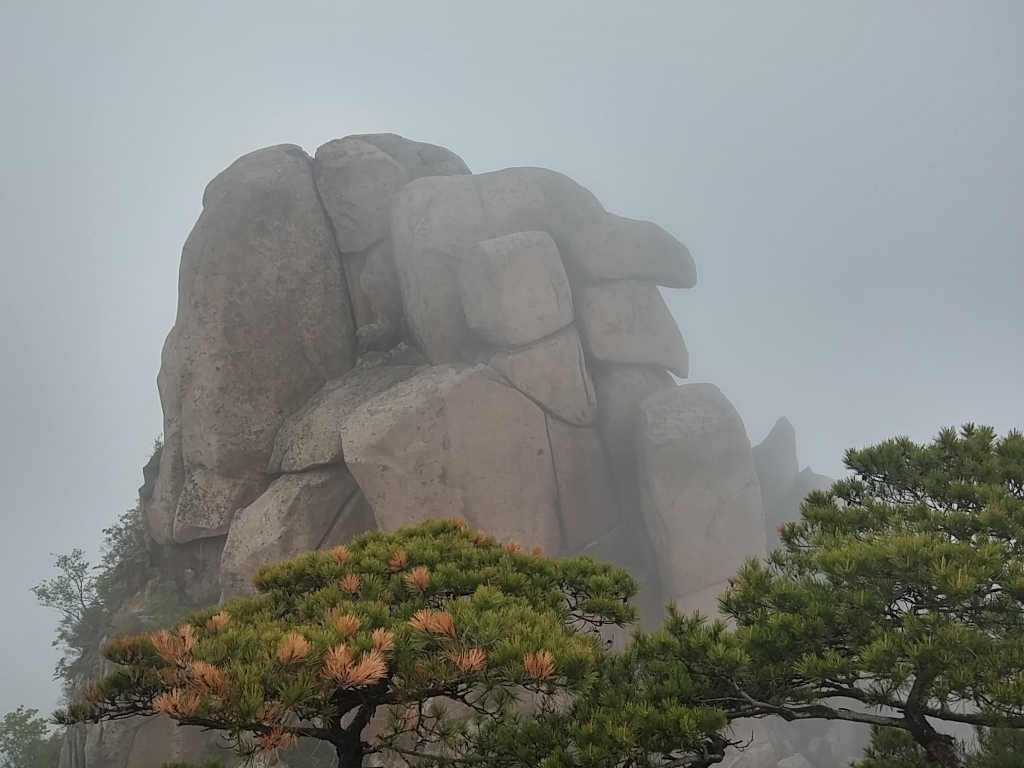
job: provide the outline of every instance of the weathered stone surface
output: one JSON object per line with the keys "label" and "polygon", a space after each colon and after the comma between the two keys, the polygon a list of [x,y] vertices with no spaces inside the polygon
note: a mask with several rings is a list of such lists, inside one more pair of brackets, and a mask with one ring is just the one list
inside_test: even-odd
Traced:
{"label": "weathered stone surface", "polygon": [[515,539],[527,546],[539,543],[548,553],[561,551],[557,506],[557,489],[543,412],[528,399],[505,383],[495,371],[484,367],[437,366],[415,376],[361,405],[343,424],[343,448],[347,464],[373,508],[379,528],[389,530],[428,517],[458,516],[503,540]]}
{"label": "weathered stone surface", "polygon": [[392,209],[392,233],[395,258],[409,327],[420,349],[435,364],[472,359],[479,344],[468,328],[459,300],[458,281],[459,267],[466,248],[476,242],[532,230],[548,232],[555,241],[572,281],[641,278],[674,287],[691,287],[697,280],[692,258],[684,246],[655,225],[611,216],[591,193],[561,174],[539,168],[514,168],[487,174],[419,179],[402,188]]}
{"label": "weathered stone surface", "polygon": [[377,243],[361,253],[347,255],[342,259],[352,303],[360,352],[373,351],[387,351],[400,341],[404,312],[402,304],[401,290],[394,264],[390,238]]}
{"label": "weathered stone surface", "polygon": [[752,448],[752,454],[756,470],[767,519],[769,509],[775,509],[779,502],[786,498],[800,469],[796,449],[796,433],[792,424],[783,416],[775,424],[763,441]]}
{"label": "weathered stone surface", "polygon": [[766,438],[751,450],[758,476],[765,516],[766,538],[768,550],[772,550],[781,545],[778,531],[779,525],[799,519],[800,506],[805,496],[813,490],[826,489],[831,486],[833,479],[814,473],[809,467],[800,472],[796,448],[796,432],[787,419],[780,418]]}
{"label": "weathered stone surface", "polygon": [[256,570],[266,564],[294,557],[319,548],[334,526],[346,503],[357,491],[357,485],[350,472],[342,465],[295,474],[286,474],[274,481],[262,495],[246,508],[239,510],[232,520],[221,560],[220,575],[223,600],[234,596],[255,593],[249,581]]}
{"label": "weathered stone surface", "polygon": [[684,378],[688,375],[688,353],[677,325],[655,284],[643,281],[616,281],[585,286],[577,295],[576,313],[580,332],[585,347],[596,359],[608,362],[660,366]]}
{"label": "weathered stone surface", "polygon": [[376,146],[405,167],[413,179],[429,176],[440,176],[470,174],[470,170],[461,157],[444,147],[423,142],[414,141],[392,133],[354,135],[348,138],[360,140]]}
{"label": "weathered stone surface", "polygon": [[639,488],[637,482],[635,429],[639,403],[652,394],[676,387],[673,378],[664,370],[635,366],[611,364],[601,364],[593,367],[592,374],[600,415],[598,423],[621,496],[626,504],[639,506]]}
{"label": "weathered stone surface", "polygon": [[[204,209],[184,247],[180,269],[178,315],[165,352],[160,385],[169,445],[174,442],[173,432],[180,428],[183,475],[181,497],[177,499],[171,536],[178,541],[224,532],[235,507],[247,505],[262,488],[251,476],[265,469],[279,425],[328,380],[352,367],[355,337],[335,244],[315,186],[309,157],[296,146],[277,146],[243,156],[208,185],[204,197]],[[154,533],[166,541],[168,512],[179,478],[161,470],[147,516]],[[173,448],[166,457],[169,463],[176,461]]]}
{"label": "weathered stone surface", "polygon": [[160,548],[158,552],[158,565],[161,578],[165,584],[174,584],[192,606],[201,607],[213,604],[219,600],[221,590],[219,573],[221,557],[226,539],[225,535],[201,538],[183,543],[176,543]]}
{"label": "weathered stone surface", "polygon": [[161,367],[157,377],[157,386],[163,410],[163,441],[157,474],[149,498],[143,501],[143,516],[149,533],[158,544],[165,545],[173,543],[173,528],[177,505],[186,477],[182,445],[179,377],[181,366],[178,359],[178,336],[176,328],[172,328],[164,343],[161,354]]}
{"label": "weathered stone surface", "polygon": [[64,741],[59,762],[60,768],[113,768],[124,766],[131,768],[158,768],[170,760],[201,762],[210,757],[216,757],[234,764],[231,753],[218,747],[221,734],[204,732],[200,728],[179,726],[167,717],[139,717],[126,720],[87,725],[81,724],[70,727]]}
{"label": "weathered stone surface", "polygon": [[571,424],[585,426],[592,424],[597,417],[597,401],[593,383],[587,369],[578,335],[574,327],[569,326],[551,336],[525,348],[499,351],[490,358],[489,364],[521,392],[540,405],[549,413]]}
{"label": "weathered stone surface", "polygon": [[277,436],[267,471],[273,474],[281,472],[302,472],[311,468],[343,462],[342,423],[362,403],[412,376],[421,369],[411,365],[388,365],[386,356],[374,360],[363,363],[327,384],[283,424]]}
{"label": "weathered stone surface", "polygon": [[324,537],[318,548],[322,550],[329,550],[339,545],[349,542],[354,536],[366,531],[376,529],[377,525],[372,508],[359,488],[347,499],[333,524]]}
{"label": "weathered stone surface", "polygon": [[270,478],[258,470],[248,471],[237,477],[225,476],[201,466],[196,466],[189,472],[178,501],[172,534],[175,542],[186,542],[199,538],[216,536],[226,533],[234,513],[254,500],[270,482]]}
{"label": "weathered stone surface", "polygon": [[613,529],[618,522],[618,511],[610,473],[597,429],[573,426],[548,417],[547,427],[558,491],[559,508],[563,534],[563,551],[567,553],[579,553]]}
{"label": "weathered stone surface", "polygon": [[531,231],[517,233],[476,243],[468,248],[459,268],[459,290],[468,325],[482,339],[500,346],[512,346],[528,344],[551,334],[572,322],[573,314],[569,282],[556,245],[546,232]]}
{"label": "weathered stone surface", "polygon": [[375,145],[350,137],[328,142],[317,150],[314,165],[317,185],[325,208],[333,224],[338,246],[343,254],[362,251],[389,235],[391,204],[399,189],[411,180],[411,176],[405,167]]}
{"label": "weathered stone surface", "polygon": [[777,768],[816,768],[804,755],[798,753],[779,760],[776,764]]}
{"label": "weathered stone surface", "polygon": [[640,403],[636,429],[638,467],[642,507],[662,581],[669,596],[680,598],[718,584],[734,574],[748,556],[765,556],[764,517],[750,445],[741,418],[719,389],[711,384],[682,385],[647,397]]}

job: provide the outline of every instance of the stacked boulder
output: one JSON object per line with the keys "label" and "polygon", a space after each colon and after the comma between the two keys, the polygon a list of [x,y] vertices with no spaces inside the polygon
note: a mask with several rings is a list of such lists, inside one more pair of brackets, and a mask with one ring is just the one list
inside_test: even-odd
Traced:
{"label": "stacked boulder", "polygon": [[252,573],[266,563],[342,543],[361,531],[454,515],[501,538],[540,546],[551,556],[584,552],[625,565],[643,582],[646,619],[656,622],[665,599],[712,613],[725,580],[745,558],[765,553],[764,516],[753,455],[742,421],[724,395],[711,384],[677,385],[688,372],[688,351],[658,287],[689,288],[697,282],[694,262],[686,248],[660,226],[608,213],[591,193],[564,175],[538,168],[513,168],[474,176],[458,155],[440,147],[383,134],[353,136],[327,143],[311,158],[295,145],[271,147],[243,156],[208,185],[202,213],[182,253],[177,318],[164,347],[158,383],[164,414],[164,449],[141,494],[147,525],[164,568],[188,571],[189,596],[197,605],[248,592]]}
{"label": "stacked boulder", "polygon": [[216,573],[221,598],[247,592],[252,573],[264,563],[335,545],[370,527],[393,528],[426,517],[458,516],[500,537],[542,546],[551,555],[588,551],[631,567],[645,583],[653,609],[667,597],[714,612],[714,593],[745,556],[764,554],[763,514],[749,442],[740,418],[721,392],[709,385],[677,385],[672,375],[687,376],[688,351],[658,287],[689,288],[697,281],[694,263],[685,246],[655,224],[611,215],[590,192],[563,175],[539,168],[516,168],[476,175],[450,150],[389,135],[361,135],[328,142],[311,158],[295,146],[275,146],[243,156],[208,185],[201,217],[183,249],[177,319],[165,345],[159,383],[165,418],[165,446],[144,509],[149,531],[166,556],[199,540],[222,549]]}

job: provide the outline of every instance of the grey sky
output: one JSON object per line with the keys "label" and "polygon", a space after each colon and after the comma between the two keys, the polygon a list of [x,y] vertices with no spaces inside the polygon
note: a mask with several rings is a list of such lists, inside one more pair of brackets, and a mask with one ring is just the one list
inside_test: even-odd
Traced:
{"label": "grey sky", "polygon": [[240,154],[265,145],[293,141],[312,151],[326,140],[357,132],[389,131],[448,146],[478,172],[514,165],[548,166],[576,178],[616,213],[655,220],[690,246],[700,271],[696,289],[666,292],[691,350],[691,381],[713,381],[734,401],[756,443],[782,414],[796,425],[802,462],[835,476],[844,449],[903,432],[925,440],[941,426],[971,420],[1007,429],[1024,425],[1024,2],[1004,2],[593,2],[57,3],[0,2],[0,615],[0,714],[22,703],[48,710],[57,702],[50,642],[55,617],[35,606],[28,588],[51,574],[51,553],[98,546],[101,529],[134,504],[142,462],[161,426],[155,379],[163,337],[173,323],[179,250],[198,213],[204,184]]}

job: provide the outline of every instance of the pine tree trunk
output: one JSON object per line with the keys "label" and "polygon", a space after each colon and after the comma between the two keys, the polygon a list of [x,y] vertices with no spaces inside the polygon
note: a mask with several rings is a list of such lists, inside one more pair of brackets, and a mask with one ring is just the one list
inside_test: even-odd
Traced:
{"label": "pine tree trunk", "polygon": [[338,760],[338,768],[362,768],[364,755],[363,750],[363,745],[359,739],[355,739],[335,744],[336,752]]}
{"label": "pine tree trunk", "polygon": [[919,712],[908,709],[904,713],[904,717],[909,726],[908,730],[919,745],[923,747],[931,758],[944,768],[964,768],[963,762],[955,746],[952,738],[936,731],[924,715]]}
{"label": "pine tree trunk", "polygon": [[944,768],[963,768],[963,763],[954,746],[948,741],[941,739],[935,740],[923,745],[929,756]]}

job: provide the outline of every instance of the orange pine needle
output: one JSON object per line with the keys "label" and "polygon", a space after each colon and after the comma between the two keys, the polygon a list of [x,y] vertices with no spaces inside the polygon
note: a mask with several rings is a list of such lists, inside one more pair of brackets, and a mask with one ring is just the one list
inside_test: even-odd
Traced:
{"label": "orange pine needle", "polygon": [[361,622],[359,618],[350,614],[335,616],[333,622],[342,634],[346,637],[350,637],[356,634],[361,626]]}
{"label": "orange pine needle", "polygon": [[154,711],[179,720],[193,716],[199,709],[201,702],[200,698],[197,694],[178,688],[160,694],[153,699],[152,706]]}
{"label": "orange pine needle", "polygon": [[423,609],[417,611],[409,621],[409,623],[413,628],[427,633],[431,632],[433,612],[429,609]]}
{"label": "orange pine needle", "polygon": [[535,653],[528,653],[524,655],[523,664],[525,670],[529,676],[536,680],[541,681],[547,680],[555,675],[555,663],[552,654],[546,650],[542,650]]}
{"label": "orange pine needle", "polygon": [[279,705],[275,703],[263,702],[257,710],[257,720],[265,723],[275,721],[279,718],[281,710]]}
{"label": "orange pine needle", "polygon": [[209,618],[206,626],[211,632],[216,632],[228,625],[230,622],[230,615],[223,611]]}
{"label": "orange pine needle", "polygon": [[200,694],[223,696],[227,689],[227,678],[224,671],[204,661],[197,661],[190,664],[186,669],[186,677],[190,689]]}
{"label": "orange pine needle", "polygon": [[375,684],[385,677],[387,673],[387,665],[381,653],[374,649],[363,654],[359,662],[347,671],[345,682],[349,685],[356,687]]}
{"label": "orange pine needle", "polygon": [[406,552],[400,549],[393,553],[389,561],[389,570],[393,572],[404,570],[408,564],[408,558]]}
{"label": "orange pine needle", "polygon": [[431,578],[430,572],[425,566],[418,566],[405,576],[405,580],[410,589],[419,593],[425,593],[430,584]]}
{"label": "orange pine needle", "polygon": [[346,644],[342,644],[329,650],[325,657],[324,661],[323,674],[328,678],[338,682],[342,682],[346,680],[348,672],[352,665],[352,653]]}
{"label": "orange pine needle", "polygon": [[505,546],[505,549],[508,554],[513,554],[517,552],[521,551],[521,546],[519,542],[514,540],[510,540]]}
{"label": "orange pine needle", "polygon": [[389,630],[385,628],[377,628],[372,631],[373,648],[383,653],[394,650],[395,646],[393,633]]}
{"label": "orange pine needle", "polygon": [[297,736],[291,731],[280,725],[275,725],[266,733],[255,736],[255,740],[262,750],[268,752],[272,753],[276,756],[280,751],[288,748],[297,741]]}
{"label": "orange pine needle", "polygon": [[361,587],[362,583],[362,577],[358,574],[348,574],[339,581],[342,588],[351,595],[355,595]]}
{"label": "orange pine needle", "polygon": [[456,632],[454,622],[451,614],[444,612],[435,612],[431,618],[431,624],[430,631],[434,634],[442,634],[452,638],[456,638]]}
{"label": "orange pine needle", "polygon": [[277,658],[281,664],[288,665],[300,660],[309,654],[311,646],[308,640],[303,636],[294,632],[292,632],[287,635],[278,649],[277,654]]}
{"label": "orange pine needle", "polygon": [[475,647],[465,651],[457,652],[453,651],[449,652],[448,656],[460,671],[467,674],[472,674],[482,672],[486,667],[486,652],[481,648]]}
{"label": "orange pine needle", "polygon": [[343,565],[349,563],[351,559],[351,554],[344,545],[340,545],[335,547],[329,551],[330,556],[338,563]]}

